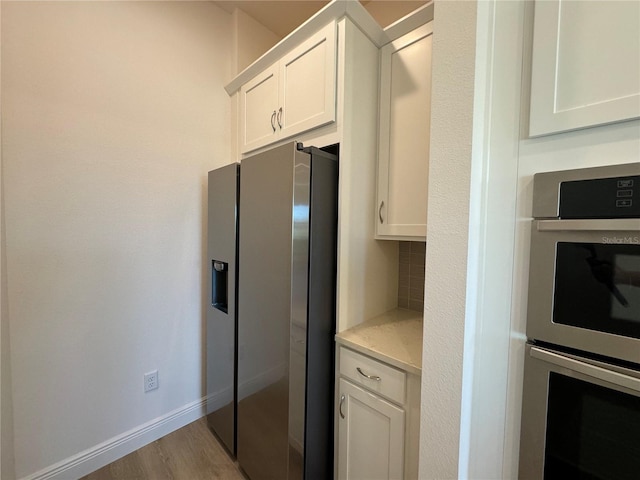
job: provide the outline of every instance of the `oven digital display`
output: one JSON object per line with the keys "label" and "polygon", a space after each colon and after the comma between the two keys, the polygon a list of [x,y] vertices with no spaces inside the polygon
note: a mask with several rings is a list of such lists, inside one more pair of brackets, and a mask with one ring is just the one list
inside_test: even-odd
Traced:
{"label": "oven digital display", "polygon": [[635,338],[640,338],[640,244],[611,244],[558,242],[556,253],[556,268],[554,294],[553,321],[556,323]]}
{"label": "oven digital display", "polygon": [[559,216],[564,219],[607,218],[640,218],[640,175],[626,177],[604,178],[562,182],[560,187],[559,204]]}

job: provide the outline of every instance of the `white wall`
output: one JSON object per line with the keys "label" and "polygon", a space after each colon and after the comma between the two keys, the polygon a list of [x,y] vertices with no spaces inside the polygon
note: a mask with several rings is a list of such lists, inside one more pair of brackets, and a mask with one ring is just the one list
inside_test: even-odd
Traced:
{"label": "white wall", "polygon": [[234,33],[234,56],[233,75],[238,74],[266,52],[282,39],[279,36],[238,8],[233,11]]}
{"label": "white wall", "polygon": [[[2,150],[0,147],[0,478],[7,480],[15,479],[13,436],[12,384],[11,379],[9,327],[6,273],[6,261],[3,188],[2,161]],[[0,3],[0,38],[1,40],[2,10],[2,3]],[[0,146],[2,141],[2,127],[0,123]],[[2,109],[2,97],[0,88],[0,112]],[[0,79],[2,62],[0,54]]]}
{"label": "white wall", "polygon": [[9,322],[7,295],[5,238],[4,215],[4,209],[2,203],[2,160],[0,156],[0,478],[4,480],[11,480],[15,478],[14,455],[13,424],[13,412],[11,370]]}
{"label": "white wall", "polygon": [[364,7],[375,20],[384,28],[385,28],[418,8],[422,7],[426,3],[426,0],[396,0],[388,1],[390,0],[377,1],[373,0],[363,5]]}
{"label": "white wall", "polygon": [[[206,172],[229,161],[229,99],[222,86],[230,79],[231,17],[209,2],[2,2],[2,150],[6,222],[6,244],[13,386],[16,471],[19,478],[43,470],[119,437],[200,401],[203,395],[203,260]],[[160,390],[143,393],[143,373],[158,368]]]}
{"label": "white wall", "polygon": [[[12,391],[9,331],[9,321],[7,295],[5,239],[4,216],[3,207],[0,206],[0,307],[0,426],[0,478],[4,480],[11,480],[15,477],[14,456]],[[0,189],[1,189],[2,179],[0,173]],[[2,192],[0,192],[0,201],[1,203]],[[0,157],[0,172],[2,167]]]}
{"label": "white wall", "polygon": [[426,250],[425,303],[423,353],[420,452],[420,478],[458,478],[458,455],[461,421],[462,379],[464,345],[468,239],[469,233],[469,195],[471,174],[476,26],[476,4],[471,2],[436,2],[434,13],[432,84],[431,136]]}

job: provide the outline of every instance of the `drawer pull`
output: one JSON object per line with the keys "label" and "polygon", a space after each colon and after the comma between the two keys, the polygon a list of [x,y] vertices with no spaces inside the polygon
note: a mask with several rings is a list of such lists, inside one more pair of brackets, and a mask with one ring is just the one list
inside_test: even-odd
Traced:
{"label": "drawer pull", "polygon": [[377,381],[381,381],[381,378],[378,376],[372,375],[368,375],[363,372],[359,367],[356,367],[356,369],[360,375],[361,375],[371,380]]}
{"label": "drawer pull", "polygon": [[345,396],[344,393],[341,397],[339,407],[339,412],[342,419],[346,418],[342,410],[343,404],[345,400]]}

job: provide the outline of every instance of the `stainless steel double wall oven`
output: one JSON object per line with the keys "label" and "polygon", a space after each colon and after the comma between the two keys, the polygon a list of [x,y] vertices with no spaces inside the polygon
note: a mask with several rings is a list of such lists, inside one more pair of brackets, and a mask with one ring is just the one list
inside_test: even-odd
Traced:
{"label": "stainless steel double wall oven", "polygon": [[640,477],[640,163],[537,174],[534,179],[527,328],[528,343],[526,348],[519,472],[520,478],[636,479]]}

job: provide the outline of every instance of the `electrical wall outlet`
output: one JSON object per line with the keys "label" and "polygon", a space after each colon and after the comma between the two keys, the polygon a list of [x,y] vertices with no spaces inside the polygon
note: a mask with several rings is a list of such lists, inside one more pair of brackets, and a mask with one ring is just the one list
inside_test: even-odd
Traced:
{"label": "electrical wall outlet", "polygon": [[155,370],[144,374],[144,391],[147,392],[159,388],[158,377],[158,372],[159,371]]}

